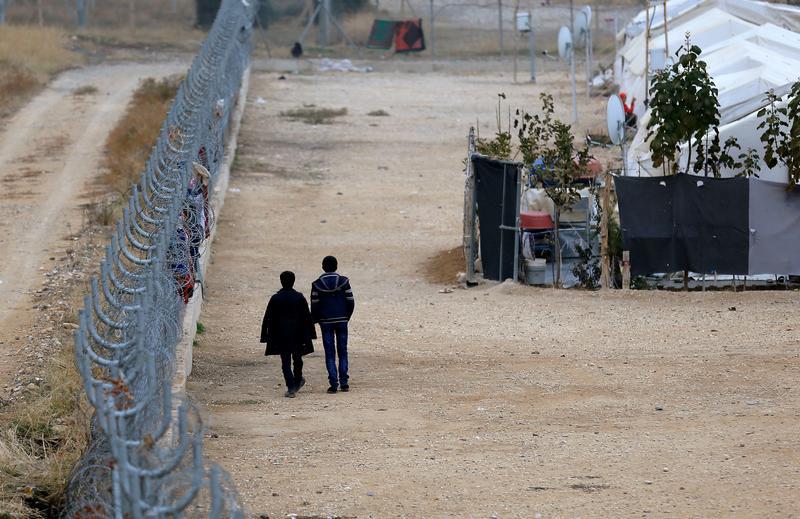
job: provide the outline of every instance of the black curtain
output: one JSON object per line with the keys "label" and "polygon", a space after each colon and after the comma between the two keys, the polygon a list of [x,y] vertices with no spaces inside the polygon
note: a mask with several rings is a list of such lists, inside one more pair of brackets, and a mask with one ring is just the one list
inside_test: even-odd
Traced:
{"label": "black curtain", "polygon": [[516,260],[514,256],[516,233],[512,230],[501,230],[501,225],[513,228],[516,224],[518,168],[517,164],[478,157],[474,157],[473,163],[480,230],[480,243],[481,261],[484,277],[488,279],[501,281],[513,277],[514,265]]}
{"label": "black curtain", "polygon": [[646,275],[658,272],[673,272],[687,270],[706,273],[748,274],[749,232],[749,191],[748,180],[744,178],[719,179],[682,174],[664,177],[615,177],[615,184],[619,201],[620,222],[623,238],[623,248],[630,251],[631,271],[632,275]]}

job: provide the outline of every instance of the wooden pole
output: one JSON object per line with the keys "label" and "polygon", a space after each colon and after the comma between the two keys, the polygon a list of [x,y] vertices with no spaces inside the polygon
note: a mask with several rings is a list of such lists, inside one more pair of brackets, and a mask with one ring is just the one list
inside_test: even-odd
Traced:
{"label": "wooden pole", "polygon": [[622,268],[622,283],[624,291],[630,289],[630,251],[623,251]]}
{"label": "wooden pole", "polygon": [[611,175],[607,169],[604,176],[604,183],[601,201],[601,281],[601,289],[609,289],[611,285],[610,280],[609,255],[608,252],[608,224],[609,212]]}
{"label": "wooden pole", "polygon": [[38,24],[41,28],[42,27],[44,26],[43,5],[43,0],[37,0],[37,12]]}
{"label": "wooden pole", "polygon": [[474,282],[475,272],[475,236],[476,232],[475,227],[475,218],[476,214],[475,201],[475,178],[472,163],[472,155],[475,150],[475,131],[474,127],[470,127],[468,138],[468,149],[464,196],[464,219],[463,246],[466,263],[467,284]]}

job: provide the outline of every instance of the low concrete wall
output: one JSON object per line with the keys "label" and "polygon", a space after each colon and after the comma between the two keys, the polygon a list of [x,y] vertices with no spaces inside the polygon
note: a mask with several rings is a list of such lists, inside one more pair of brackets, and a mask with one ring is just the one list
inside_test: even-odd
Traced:
{"label": "low concrete wall", "polygon": [[[246,104],[251,70],[249,66],[244,72],[236,106],[231,114],[231,118],[227,141],[225,145],[224,160],[220,168],[213,191],[210,195],[209,203],[218,222],[228,188],[231,166],[235,156],[241,121]],[[197,324],[201,311],[203,298],[204,286],[200,283],[195,289],[193,296],[186,305],[182,329],[182,337],[176,348],[176,368],[172,387],[174,395],[184,394],[187,377],[191,374],[193,346],[196,333]],[[218,225],[213,225],[209,237],[200,248],[200,279],[205,281],[207,269],[211,258],[211,248]]]}

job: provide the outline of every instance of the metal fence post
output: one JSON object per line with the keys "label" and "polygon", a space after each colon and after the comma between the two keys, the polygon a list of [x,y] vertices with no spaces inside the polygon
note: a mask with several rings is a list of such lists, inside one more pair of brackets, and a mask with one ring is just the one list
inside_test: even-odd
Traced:
{"label": "metal fence post", "polygon": [[76,4],[77,20],[78,27],[82,29],[86,27],[86,9],[85,0],[76,0]]}
{"label": "metal fence post", "polygon": [[430,25],[431,33],[430,37],[431,43],[431,55],[435,60],[436,55],[435,22],[434,0],[430,0]]}
{"label": "metal fence post", "polygon": [[504,34],[503,25],[502,0],[498,0],[498,13],[499,35],[499,42],[500,54],[501,58],[504,57]]}

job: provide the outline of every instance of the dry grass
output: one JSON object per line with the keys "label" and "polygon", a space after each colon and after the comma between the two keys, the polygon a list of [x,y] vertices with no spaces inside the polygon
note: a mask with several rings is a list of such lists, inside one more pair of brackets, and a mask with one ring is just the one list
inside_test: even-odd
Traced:
{"label": "dry grass", "polygon": [[61,29],[23,26],[2,25],[0,29],[0,116],[6,115],[18,108],[23,104],[56,73],[81,63],[82,59],[79,55],[67,49],[68,37]]}
{"label": "dry grass", "polygon": [[315,125],[322,124],[331,124],[334,118],[346,115],[348,110],[344,108],[339,109],[319,108],[312,105],[296,109],[281,112],[280,115],[295,121],[301,121],[307,124]]}
{"label": "dry grass", "polygon": [[[82,453],[88,441],[88,428],[89,406],[84,397],[81,379],[74,365],[71,348],[63,348],[59,354],[51,363],[43,377],[43,382],[32,396],[11,406],[0,415],[0,421],[4,424],[0,434],[0,517],[51,517],[61,507],[67,479],[70,471]],[[75,305],[80,303],[75,296]]]}
{"label": "dry grass", "polygon": [[74,90],[73,90],[72,94],[76,96],[82,96],[93,95],[98,93],[98,88],[93,85],[85,85]]}
{"label": "dry grass", "polygon": [[157,81],[151,78],[143,81],[133,96],[124,116],[108,137],[105,148],[106,154],[102,165],[106,171],[101,180],[108,189],[121,197],[128,194],[133,183],[138,180],[147,159],[155,143],[164,120],[177,91],[180,80],[178,76]]}

